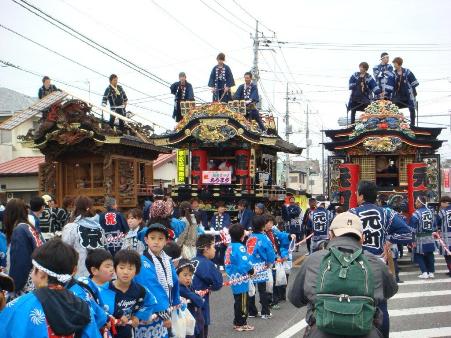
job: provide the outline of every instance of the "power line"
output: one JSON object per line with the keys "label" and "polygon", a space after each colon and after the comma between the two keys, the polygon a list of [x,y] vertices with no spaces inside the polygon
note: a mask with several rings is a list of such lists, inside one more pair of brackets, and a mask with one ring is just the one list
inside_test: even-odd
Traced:
{"label": "power line", "polygon": [[[150,1],[158,8],[169,17],[177,23],[182,27],[193,35],[198,39],[203,42],[210,47],[216,50],[218,50],[218,48],[210,43],[210,42],[206,40],[202,37],[196,33],[190,28],[178,19],[163,7],[154,0],[148,0]],[[229,57],[242,65],[247,65],[244,63],[240,60],[233,57]]]}
{"label": "power line", "polygon": [[[24,0],[11,0],[31,13],[39,17],[61,30],[82,42],[115,60],[120,63],[133,70],[164,86],[168,86],[170,83],[162,79],[156,75],[145,69],[122,57],[106,47],[98,43],[74,29],[49,15],[40,9]],[[23,5],[19,1],[27,5],[28,6]],[[27,6],[32,7],[28,8]],[[83,38],[82,40],[80,36]],[[50,21],[53,20],[54,22]]]}
{"label": "power line", "polygon": [[214,0],[218,5],[232,16],[242,23],[250,28],[252,32],[254,29],[254,27],[250,25],[250,24],[243,20],[228,9],[222,5],[219,1],[215,0]]}
{"label": "power line", "polygon": [[[247,33],[249,32],[244,28],[238,25],[227,18],[215,9],[213,8],[205,2],[203,0],[199,0],[201,3],[213,12],[215,13],[224,20],[228,22],[233,26]],[[221,7],[223,6],[218,3]]]}
{"label": "power line", "polygon": [[[139,66],[104,46],[91,39],[85,35],[65,24],[59,20],[54,18],[40,9],[24,0],[18,0],[21,2],[26,4],[27,6],[20,3],[16,0],[11,0],[15,3],[24,8],[33,14],[41,18],[49,23],[80,41],[97,50],[103,54],[108,56],[127,67],[156,82],[166,87],[171,83],[156,75],[144,68]],[[204,102],[206,101],[196,97],[199,101]],[[32,7],[30,9],[26,6]]]}
{"label": "power line", "polygon": [[410,46],[417,47],[428,46],[426,47],[441,46],[451,46],[451,43],[347,43],[325,42],[316,42],[294,41],[278,41],[282,44],[291,44],[304,45],[327,46],[334,46],[351,47],[374,46],[382,47],[387,46],[401,46],[406,47]]}
{"label": "power line", "polygon": [[[96,95],[103,98],[103,94],[94,91],[88,90],[85,88],[79,87],[75,85],[69,83],[62,80],[56,79],[52,77],[52,79],[54,82],[62,84],[88,93]],[[25,69],[19,66],[6,61],[0,59],[0,63],[1,63],[6,67],[11,67],[17,70],[34,75],[41,78],[45,75],[43,75],[27,69]],[[132,105],[135,107],[139,108],[156,113],[167,116],[171,116],[171,115],[157,111],[147,107],[137,106],[139,105]],[[168,129],[166,128],[161,126],[152,121],[152,123],[166,130]]]}
{"label": "power line", "polygon": [[[22,34],[15,31],[1,24],[0,23],[0,27],[26,40],[48,51],[65,59],[66,60],[78,65],[98,75],[108,79],[109,76],[98,71],[77,61],[66,56],[40,43],[35,41],[32,39],[27,37]],[[151,96],[148,94],[140,90],[121,82],[123,86],[142,94],[166,104],[173,105],[155,96]]]}
{"label": "power line", "polygon": [[245,13],[250,17],[254,19],[254,20],[259,22],[263,27],[272,32],[275,33],[275,31],[274,31],[267,26],[265,25],[259,20],[243,7],[235,0],[232,1]]}

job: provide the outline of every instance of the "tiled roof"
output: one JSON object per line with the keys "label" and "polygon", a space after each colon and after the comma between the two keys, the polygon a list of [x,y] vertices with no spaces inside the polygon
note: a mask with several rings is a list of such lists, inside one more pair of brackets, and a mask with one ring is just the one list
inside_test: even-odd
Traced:
{"label": "tiled roof", "polygon": [[29,175],[35,175],[38,173],[39,165],[45,161],[45,156],[33,156],[31,157],[19,157],[15,159],[6,162],[0,163],[0,176],[13,176],[18,175],[16,176]]}
{"label": "tiled roof", "polygon": [[165,154],[160,154],[156,160],[154,160],[153,164],[153,168],[155,169],[164,164],[172,160],[175,160],[176,158],[176,153],[174,152],[175,153]]}

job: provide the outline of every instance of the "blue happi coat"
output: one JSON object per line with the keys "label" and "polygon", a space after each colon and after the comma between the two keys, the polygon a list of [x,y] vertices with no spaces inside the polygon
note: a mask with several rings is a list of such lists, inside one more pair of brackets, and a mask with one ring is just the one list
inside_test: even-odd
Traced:
{"label": "blue happi coat", "polygon": [[[154,313],[167,311],[171,306],[180,305],[179,284],[177,274],[171,261],[171,270],[173,287],[171,289],[170,287],[169,298],[164,288],[160,283],[158,279],[156,269],[153,261],[144,255],[141,255],[141,261],[142,265],[139,273],[133,280],[143,286],[148,290],[150,290],[157,301],[152,310]],[[167,329],[163,327],[163,321],[159,318],[148,325],[140,325],[136,330],[137,337],[168,337],[168,333]]]}
{"label": "blue happi coat", "polygon": [[107,321],[107,315],[103,308],[99,306],[92,295],[84,287],[77,283],[71,283],[72,285],[67,289],[74,293],[78,297],[85,300],[88,304],[90,309],[91,322],[84,328],[82,337],[87,338],[101,338],[100,329],[106,325]]}
{"label": "blue happi coat", "polygon": [[359,206],[360,207],[350,209],[349,211],[355,214],[361,219],[363,226],[363,249],[378,256],[382,256],[385,242],[389,239],[391,243],[407,244],[412,242],[412,230],[395,211],[389,208],[383,208],[368,202],[366,202]]}
{"label": "blue happi coat", "polygon": [[[38,299],[32,291],[9,302],[6,306],[0,313],[0,333],[2,338],[49,338],[46,318],[43,307]],[[90,307],[91,321],[84,329],[82,333],[82,338],[101,338],[99,329],[96,324],[94,317],[94,311],[86,294],[81,290],[76,290],[70,290],[77,296],[85,300]]]}
{"label": "blue happi coat", "polygon": [[234,78],[231,70],[229,66],[225,64],[224,63],[222,71],[218,65],[214,66],[211,72],[208,83],[208,87],[214,88],[218,90],[222,90],[226,86],[230,88],[234,86],[235,84]]}
{"label": "blue happi coat", "polygon": [[87,277],[78,277],[76,278],[78,282],[83,284],[85,289],[92,295],[96,303],[103,309],[104,304],[102,298],[100,294],[100,290],[101,286],[96,285],[94,282],[91,278]]}
{"label": "blue happi coat", "polygon": [[431,210],[424,206],[417,209],[412,215],[409,222],[409,225],[412,229],[415,235],[415,241],[416,245],[414,249],[416,253],[421,254],[433,252],[435,251],[435,241],[432,235],[432,232],[435,231],[436,227],[433,214]]}
{"label": "blue happi coat", "polygon": [[[100,292],[102,298],[104,302],[104,309],[111,315],[118,319],[124,316],[130,319],[133,315],[143,321],[148,321],[154,311],[153,309],[157,301],[150,291],[133,280],[128,290],[124,293],[116,288],[112,282],[107,283],[101,287]],[[129,325],[117,327],[117,338],[123,338],[132,337],[133,328]]]}
{"label": "blue happi coat", "polygon": [[[249,254],[247,253],[246,248],[241,242],[233,242],[228,245],[225,256],[225,269],[229,279],[234,279],[242,277],[247,275],[253,268],[251,263]],[[238,283],[231,286],[233,294],[239,294],[243,293],[248,292],[249,288],[249,279],[246,279]]]}
{"label": "blue happi coat", "polygon": [[289,249],[290,244],[291,240],[291,236],[288,232],[281,231],[274,226],[272,230],[276,240],[277,240],[279,249],[279,254],[280,258],[285,259],[289,259],[290,254]]}
{"label": "blue happi coat", "polygon": [[190,302],[186,306],[196,321],[195,328],[195,335],[199,335],[204,329],[204,323],[203,308],[205,304],[204,298],[197,294],[195,292],[192,286],[188,287],[180,283],[180,296],[184,298]]}
{"label": "blue happi coat", "polygon": [[257,86],[255,84],[251,83],[249,86],[245,86],[247,85],[245,84],[240,85],[235,93],[234,98],[236,100],[241,100],[250,101],[254,103],[258,103],[259,101],[259,95]]}
{"label": "blue happi coat", "polygon": [[311,247],[312,251],[316,251],[320,243],[329,239],[329,228],[332,221],[332,216],[329,211],[322,207],[318,207],[310,213],[309,218],[307,222],[307,228],[313,232],[312,241]]}
{"label": "blue happi coat", "polygon": [[366,73],[364,77],[365,89],[364,87],[363,93],[359,87],[360,73],[356,72],[350,77],[349,82],[349,90],[351,90],[351,94],[348,106],[350,110],[353,102],[366,103],[370,103],[373,99],[373,95],[379,95],[381,92],[381,90],[374,79],[370,74]]}
{"label": "blue happi coat", "polygon": [[2,267],[6,267],[7,246],[7,242],[5,234],[2,232],[0,232],[0,266]]}
{"label": "blue happi coat", "polygon": [[185,82],[185,89],[183,93],[181,90],[180,81],[173,83],[170,87],[171,94],[175,95],[175,100],[178,101],[190,100],[194,100],[194,93],[192,85],[188,82]]}
{"label": "blue happi coat", "polygon": [[376,82],[379,87],[385,94],[385,99],[390,99],[394,88],[394,77],[393,66],[390,64],[379,64],[373,67],[373,75]]}
{"label": "blue happi coat", "polygon": [[[440,210],[438,215],[437,218],[437,227],[441,232],[441,237],[443,240],[449,251],[450,250],[451,252],[451,205],[448,205],[448,207]],[[443,249],[443,255],[448,256],[447,252]]]}
{"label": "blue happi coat", "polygon": [[414,75],[409,69],[405,68],[401,68],[402,72],[401,76],[396,70],[394,73],[394,84],[393,97],[397,97],[396,102],[400,101],[406,106],[411,109],[414,109],[416,105],[416,98],[415,100],[416,93],[415,88],[420,84]]}
{"label": "blue happi coat", "polygon": [[[223,282],[223,278],[221,272],[218,270],[213,262],[200,253],[198,253],[196,257],[191,260],[195,268],[195,272],[193,277],[192,286],[194,290],[207,290],[216,291],[222,288]],[[208,293],[204,296],[205,302],[204,307],[202,308],[206,326],[210,324],[210,315],[209,300],[210,294]]]}
{"label": "blue happi coat", "polygon": [[221,215],[217,214],[213,215],[210,222],[210,228],[211,230],[220,231],[224,229],[225,228],[229,228],[230,224],[231,226],[231,222],[230,215],[226,212]]}
{"label": "blue happi coat", "polygon": [[34,294],[31,292],[9,302],[4,309],[0,313],[0,331],[3,338],[26,338],[30,337],[37,338],[49,338],[45,314],[42,305]]}
{"label": "blue happi coat", "polygon": [[276,254],[273,246],[270,240],[266,234],[258,232],[253,232],[247,241],[246,244],[248,254],[251,256],[251,260],[252,264],[263,263],[267,265],[273,264],[276,258]]}
{"label": "blue happi coat", "polygon": [[103,229],[105,233],[106,247],[110,252],[114,256],[117,251],[121,250],[126,233],[129,231],[129,227],[125,218],[121,213],[111,208],[110,208],[105,212],[101,213],[99,217],[99,223]]}
{"label": "blue happi coat", "polygon": [[301,223],[300,221],[301,209],[298,205],[294,204],[289,204],[291,205],[284,205],[282,208],[282,219],[286,222],[288,231],[291,233],[301,233]]}
{"label": "blue happi coat", "polygon": [[250,209],[246,208],[242,211],[239,211],[238,214],[238,220],[241,225],[247,230],[251,230],[252,228],[252,223],[253,213]]}

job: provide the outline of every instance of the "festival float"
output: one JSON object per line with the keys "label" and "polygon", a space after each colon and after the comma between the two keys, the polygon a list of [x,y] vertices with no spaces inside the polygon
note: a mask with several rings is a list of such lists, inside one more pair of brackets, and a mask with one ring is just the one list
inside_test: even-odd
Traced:
{"label": "festival float", "polygon": [[333,154],[328,157],[328,189],[329,199],[334,202],[340,203],[348,209],[357,206],[357,196],[356,191],[359,180],[365,180],[375,182],[380,193],[391,195],[400,195],[408,199],[409,211],[414,211],[414,200],[418,194],[426,194],[429,202],[438,202],[440,195],[440,155],[436,153],[441,146],[443,141],[437,139],[442,129],[411,126],[397,106],[388,100],[379,100],[371,103],[360,117],[355,124],[345,129],[326,130],[325,135],[332,141],[324,143],[325,148]]}
{"label": "festival float", "polygon": [[244,198],[251,203],[258,201],[264,202],[269,207],[282,204],[287,190],[276,182],[277,172],[277,152],[296,154],[300,154],[303,149],[281,139],[277,134],[275,122],[273,116],[262,116],[267,132],[261,132],[254,121],[246,120],[246,106],[244,101],[232,101],[226,104],[216,102],[203,104],[198,104],[194,102],[182,102],[181,107],[183,119],[179,122],[174,130],[166,134],[154,136],[155,145],[177,149],[177,181],[171,188],[171,194],[175,200],[186,200],[193,197],[197,197],[206,203],[208,209],[218,200],[224,201],[229,207],[229,211],[233,211],[237,201]]}
{"label": "festival float", "polygon": [[39,189],[41,193],[51,194],[60,202],[66,196],[86,195],[94,200],[94,205],[99,209],[103,208],[105,196],[115,197],[119,208],[132,208],[138,206],[140,197],[150,196],[153,185],[153,162],[160,153],[169,153],[169,149],[154,145],[151,135],[153,131],[150,127],[121,116],[125,121],[124,129],[112,128],[103,118],[103,111],[114,114],[102,108],[97,108],[63,91],[58,91],[50,94],[13,118],[18,119],[26,119],[34,115],[43,114],[41,122],[36,130],[31,130],[25,135],[19,137],[25,146],[39,149],[45,156],[45,162],[39,166]]}

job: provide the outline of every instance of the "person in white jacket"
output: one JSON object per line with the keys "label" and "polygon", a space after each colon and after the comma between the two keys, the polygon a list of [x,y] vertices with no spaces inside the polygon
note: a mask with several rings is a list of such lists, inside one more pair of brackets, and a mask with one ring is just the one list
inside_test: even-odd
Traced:
{"label": "person in white jacket", "polygon": [[85,260],[89,250],[104,248],[106,243],[104,231],[100,225],[98,216],[92,212],[93,202],[89,197],[83,196],[79,196],[75,201],[75,209],[72,220],[64,226],[62,233],[62,240],[73,247],[78,253],[77,275],[81,277],[88,277],[89,273],[85,265]]}

